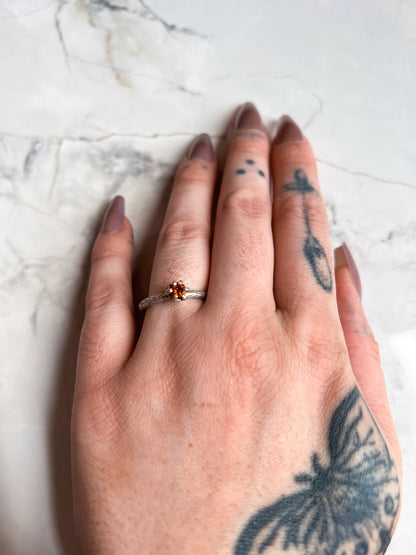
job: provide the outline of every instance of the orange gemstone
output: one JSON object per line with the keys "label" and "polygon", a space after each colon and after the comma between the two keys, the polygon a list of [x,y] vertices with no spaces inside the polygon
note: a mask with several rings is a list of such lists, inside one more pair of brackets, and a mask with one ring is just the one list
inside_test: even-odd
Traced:
{"label": "orange gemstone", "polygon": [[179,282],[174,282],[169,285],[170,289],[170,297],[176,299],[185,300],[186,296],[186,292],[184,283],[181,281],[177,281]]}

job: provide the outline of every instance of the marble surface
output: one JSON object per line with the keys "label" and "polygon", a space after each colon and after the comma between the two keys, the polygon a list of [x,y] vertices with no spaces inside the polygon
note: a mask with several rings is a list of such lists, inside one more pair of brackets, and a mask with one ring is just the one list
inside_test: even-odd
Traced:
{"label": "marble surface", "polygon": [[236,106],[247,99],[256,102],[270,130],[283,112],[294,116],[314,146],[330,222],[333,248],[345,239],[355,256],[363,281],[363,303],[379,342],[392,409],[404,455],[404,486],[402,516],[389,551],[390,555],[416,554],[414,526],[416,511],[416,288],[416,148],[415,121],[416,3],[412,0],[352,0],[230,1],[90,0],[0,0],[0,260],[1,299],[0,434],[0,551],[2,555],[75,554],[70,516],[71,510],[69,427],[74,372],[90,246],[108,200],[118,192],[127,198],[127,213],[134,225],[142,272],[138,290],[146,283],[153,249],[176,163],[195,135],[206,130],[219,146],[223,143],[225,127]]}

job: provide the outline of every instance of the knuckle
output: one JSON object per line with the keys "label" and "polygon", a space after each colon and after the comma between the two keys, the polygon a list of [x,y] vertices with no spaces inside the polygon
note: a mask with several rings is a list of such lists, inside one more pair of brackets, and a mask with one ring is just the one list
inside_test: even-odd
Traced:
{"label": "knuckle", "polygon": [[270,198],[269,198],[264,194],[245,189],[236,189],[226,195],[223,201],[223,212],[239,215],[248,218],[270,218],[271,206]]}
{"label": "knuckle", "polygon": [[130,302],[129,300],[130,294],[126,285],[112,278],[107,278],[99,280],[94,280],[94,282],[89,285],[86,297],[86,308],[87,312],[100,311],[106,310],[109,305],[113,305],[118,303],[123,304]]}
{"label": "knuckle", "polygon": [[281,197],[277,203],[275,203],[276,209],[275,222],[279,227],[279,229],[286,226],[292,227],[293,223],[303,221],[304,217],[303,212],[303,205],[302,198],[298,195],[289,194]]}
{"label": "knuckle", "polygon": [[202,239],[207,239],[209,236],[209,232],[208,227],[199,222],[191,220],[187,217],[180,217],[182,218],[177,218],[168,223],[161,231],[160,238],[161,243],[164,244],[168,243],[172,244],[182,243],[186,241],[190,241]]}
{"label": "knuckle", "polygon": [[321,197],[319,197],[312,195],[308,195],[310,196],[305,197],[305,204],[306,210],[308,217],[309,222],[312,227],[320,227],[327,222],[327,217],[325,205]]}
{"label": "knuckle", "polygon": [[86,298],[86,311],[95,311],[100,310],[106,307],[113,298],[114,294],[114,286],[107,282],[102,282],[93,285],[89,287]]}
{"label": "knuckle", "polygon": [[130,263],[133,255],[132,243],[132,239],[126,240],[122,240],[118,237],[115,237],[111,235],[99,235],[93,246],[91,257],[92,265],[97,261],[108,259],[121,260],[121,259]]}
{"label": "knuckle", "polygon": [[310,367],[318,366],[325,368],[329,366],[332,368],[344,368],[348,362],[348,357],[345,345],[340,341],[328,339],[324,337],[318,338],[316,337],[310,340],[306,347],[307,360]]}
{"label": "knuckle", "polygon": [[343,383],[346,369],[348,366],[348,355],[344,345],[340,342],[335,342],[322,340],[320,341],[315,340],[309,344],[307,348],[306,365],[306,373],[310,381],[320,390],[328,391],[334,388],[338,388],[340,383]]}
{"label": "knuckle", "polygon": [[242,136],[236,136],[230,146],[230,160],[232,165],[239,164],[247,158],[254,158],[258,160],[262,160],[268,157],[268,143],[265,136],[260,132],[246,137],[246,133]]}
{"label": "knuckle", "polygon": [[100,267],[101,270],[105,266],[109,265],[113,266],[118,265],[124,266],[125,263],[130,264],[131,260],[130,256],[125,256],[125,253],[119,249],[115,247],[104,248],[106,249],[101,248],[97,249],[93,249],[91,260],[91,264],[92,268]]}
{"label": "knuckle", "polygon": [[271,376],[274,375],[274,370],[278,365],[278,351],[276,347],[275,335],[267,324],[267,320],[262,319],[260,322],[257,316],[241,313],[243,314],[234,315],[232,324],[229,325],[225,336],[227,344],[231,350],[231,357],[232,365],[231,375],[237,383],[245,382],[248,377],[252,385],[260,385]]}
{"label": "knuckle", "polygon": [[185,190],[197,187],[211,187],[212,180],[206,170],[203,170],[201,166],[192,165],[190,168],[182,168],[180,169],[175,181],[174,187],[180,189],[185,189]]}
{"label": "knuckle", "polygon": [[286,222],[290,224],[294,221],[304,220],[306,211],[309,223],[313,228],[320,227],[325,223],[327,219],[325,205],[320,197],[313,195],[307,195],[303,199],[301,195],[290,192],[281,196],[277,205],[277,219],[279,223]]}
{"label": "knuckle", "polygon": [[346,345],[339,330],[332,331],[325,327],[320,326],[309,318],[303,317],[292,332],[294,341],[298,354],[303,362],[301,372],[303,376],[306,373],[311,382],[316,384],[319,389],[325,388],[334,384],[342,382],[349,364],[349,357]]}

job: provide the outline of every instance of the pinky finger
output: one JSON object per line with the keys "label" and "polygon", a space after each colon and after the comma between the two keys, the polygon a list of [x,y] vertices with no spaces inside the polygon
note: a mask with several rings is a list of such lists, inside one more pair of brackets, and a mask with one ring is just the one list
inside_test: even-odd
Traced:
{"label": "pinky finger", "polygon": [[97,237],[92,251],[89,283],[86,300],[86,313],[81,336],[78,360],[76,392],[80,393],[80,389],[98,386],[120,370],[131,355],[135,341],[135,322],[132,291],[131,268],[133,253],[133,232],[129,220],[124,217],[124,198],[117,195],[109,206],[100,232]]}
{"label": "pinky finger", "polygon": [[368,323],[361,304],[361,287],[359,275],[351,254],[345,243],[334,251],[336,288],[338,311],[348,351],[350,361],[353,372],[365,399],[376,420],[389,443],[396,461],[401,461],[399,443],[390,411],[385,382],[381,365],[378,345]]}

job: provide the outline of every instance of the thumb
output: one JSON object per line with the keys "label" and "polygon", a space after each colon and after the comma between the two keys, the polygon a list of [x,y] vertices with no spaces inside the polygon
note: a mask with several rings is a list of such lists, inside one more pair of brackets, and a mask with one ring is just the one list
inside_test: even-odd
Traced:
{"label": "thumb", "polygon": [[367,403],[390,446],[397,462],[400,462],[400,449],[396,432],[390,411],[385,382],[380,359],[379,348],[365,316],[361,302],[361,285],[358,271],[347,245],[344,243],[334,251],[336,288],[338,311],[346,343],[353,372],[364,397]]}

